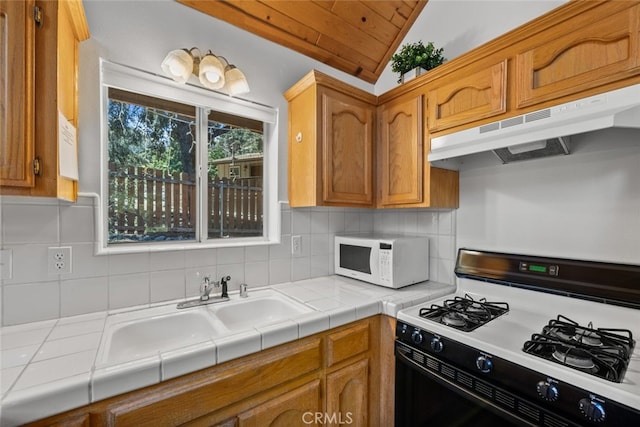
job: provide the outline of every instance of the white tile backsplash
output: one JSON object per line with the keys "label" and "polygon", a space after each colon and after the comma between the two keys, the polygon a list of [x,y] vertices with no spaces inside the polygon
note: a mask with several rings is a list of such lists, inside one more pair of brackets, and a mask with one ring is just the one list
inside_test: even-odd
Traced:
{"label": "white tile backsplash", "polygon": [[12,325],[43,320],[55,319],[60,317],[60,290],[59,281],[53,282],[44,282],[31,284],[13,285],[7,285],[3,287],[2,303],[3,305],[3,325]]}
{"label": "white tile backsplash", "polygon": [[58,206],[49,204],[37,205],[23,205],[11,203],[4,203],[2,210],[2,238],[3,244],[20,243],[56,243],[60,241],[59,230],[59,210]]}
{"label": "white tile backsplash", "polygon": [[[397,209],[379,210],[319,207],[290,209],[287,204],[282,204],[281,243],[272,245],[106,255],[95,256],[94,199],[82,196],[76,205],[51,199],[21,198],[0,198],[3,203],[0,221],[3,240],[1,249],[11,249],[13,277],[2,281],[3,326],[149,304],[199,295],[202,278],[207,274],[215,281],[223,275],[231,275],[230,291],[237,290],[240,283],[246,282],[251,286],[271,285],[333,274],[334,255],[333,240],[336,233],[415,233],[428,236],[431,240],[430,254],[431,279],[453,282],[452,268],[455,257],[455,210]],[[47,267],[47,248],[64,245],[73,247],[73,270],[71,274],[49,275]],[[301,254],[291,255],[291,235],[301,235],[302,247]]]}
{"label": "white tile backsplash", "polygon": [[114,309],[145,304],[149,304],[150,300],[149,277],[149,273],[139,273],[135,274],[113,275],[109,276],[109,309]]}
{"label": "white tile backsplash", "polygon": [[92,278],[68,280],[61,281],[60,287],[61,297],[61,316],[65,317],[108,310],[108,278],[104,276]]}

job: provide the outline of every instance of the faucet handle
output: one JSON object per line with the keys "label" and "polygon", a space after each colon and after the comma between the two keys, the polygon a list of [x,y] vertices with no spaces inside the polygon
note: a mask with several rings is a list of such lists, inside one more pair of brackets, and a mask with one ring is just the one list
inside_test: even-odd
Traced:
{"label": "faucet handle", "polygon": [[203,292],[207,291],[209,289],[210,285],[210,276],[204,276],[201,282],[200,287],[200,291]]}

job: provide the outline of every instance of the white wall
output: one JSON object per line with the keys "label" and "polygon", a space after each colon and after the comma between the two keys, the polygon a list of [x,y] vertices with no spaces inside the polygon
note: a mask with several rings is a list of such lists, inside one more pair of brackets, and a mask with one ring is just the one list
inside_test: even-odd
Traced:
{"label": "white wall", "polygon": [[500,166],[489,152],[486,159],[479,156],[467,159],[461,167],[460,176],[461,191],[460,208],[457,213],[457,242],[459,247],[636,264],[640,263],[640,131],[625,129],[611,129],[573,137],[572,154]]}
{"label": "white wall", "polygon": [[[256,286],[331,274],[333,267],[333,234],[340,232],[399,232],[423,234],[431,238],[430,257],[431,279],[452,284],[456,241],[457,212],[424,210],[382,211],[322,208],[283,210],[281,245],[122,255],[94,256],[94,222],[92,198],[81,198],[75,206],[49,199],[2,197],[0,246],[13,252],[12,278],[0,281],[2,326],[188,297],[198,294],[198,274],[232,275],[232,289],[242,282]],[[79,102],[80,192],[99,192],[99,57],[160,74],[160,63],[170,49],[198,46],[224,56],[245,71],[252,91],[244,98],[279,109],[279,200],[287,201],[287,179],[287,106],[282,93],[310,70],[314,68],[373,93],[374,86],[301,55],[209,17],[171,0],[128,1],[84,0],[91,38],[80,45]],[[431,0],[408,37],[443,44],[449,58],[474,47],[542,13],[559,3],[536,1],[463,2]],[[73,247],[73,272],[68,275],[49,275],[47,269],[47,248],[61,245]],[[388,69],[374,89],[378,93],[396,86],[395,78]],[[303,250],[301,256],[291,257],[290,238],[293,233],[303,236]],[[467,181],[463,180],[463,205],[483,203],[467,197]]]}

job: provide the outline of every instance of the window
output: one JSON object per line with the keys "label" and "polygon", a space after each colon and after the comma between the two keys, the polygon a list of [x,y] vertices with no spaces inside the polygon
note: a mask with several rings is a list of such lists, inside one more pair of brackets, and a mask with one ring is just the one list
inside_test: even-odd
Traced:
{"label": "window", "polygon": [[112,252],[122,249],[130,251],[151,245],[155,247],[189,243],[212,246],[274,242],[279,238],[279,216],[275,199],[277,172],[266,161],[277,159],[277,144],[275,140],[275,113],[272,109],[231,98],[192,86],[176,86],[173,81],[102,61],[103,105],[103,216],[102,248]]}

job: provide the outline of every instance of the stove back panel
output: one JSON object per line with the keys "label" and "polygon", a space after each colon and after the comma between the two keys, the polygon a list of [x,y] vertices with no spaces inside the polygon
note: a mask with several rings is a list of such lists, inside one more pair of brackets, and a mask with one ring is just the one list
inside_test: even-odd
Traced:
{"label": "stove back panel", "polygon": [[571,296],[640,309],[640,265],[620,264],[559,258],[554,258],[491,252],[462,248],[458,252],[455,272],[458,277],[466,277],[511,286],[515,286]]}

